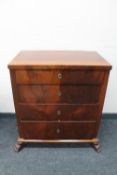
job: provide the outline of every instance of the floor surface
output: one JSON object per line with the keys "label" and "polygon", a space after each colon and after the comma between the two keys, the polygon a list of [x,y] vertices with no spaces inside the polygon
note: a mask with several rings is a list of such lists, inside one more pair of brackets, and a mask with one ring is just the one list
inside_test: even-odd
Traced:
{"label": "floor surface", "polygon": [[85,174],[92,175],[117,175],[117,119],[104,118],[102,121],[99,136],[102,146],[102,153],[96,153],[89,145],[63,144],[57,144],[53,146],[52,144],[48,144],[26,145],[26,147],[22,149],[19,153],[15,153],[12,147],[16,140],[17,136],[16,122],[15,117],[8,117],[10,116],[5,117],[1,116],[0,119],[0,175],[79,175],[87,175]]}

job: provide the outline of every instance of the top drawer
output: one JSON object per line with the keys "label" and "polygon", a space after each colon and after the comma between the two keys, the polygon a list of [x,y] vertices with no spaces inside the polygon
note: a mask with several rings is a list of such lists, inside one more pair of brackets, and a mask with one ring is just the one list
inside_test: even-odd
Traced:
{"label": "top drawer", "polygon": [[43,84],[41,85],[48,84],[101,84],[103,80],[104,75],[104,71],[85,70],[50,70],[16,70],[16,83],[19,84]]}

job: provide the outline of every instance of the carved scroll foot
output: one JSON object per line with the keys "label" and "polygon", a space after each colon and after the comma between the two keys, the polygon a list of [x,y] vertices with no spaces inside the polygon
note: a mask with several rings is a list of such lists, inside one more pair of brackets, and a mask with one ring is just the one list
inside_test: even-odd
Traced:
{"label": "carved scroll foot", "polygon": [[97,151],[96,152],[100,153],[101,151],[101,146],[99,140],[93,143],[92,144],[93,148]]}
{"label": "carved scroll foot", "polygon": [[17,140],[16,144],[14,146],[14,150],[15,152],[19,152],[21,150],[23,143],[23,142]]}

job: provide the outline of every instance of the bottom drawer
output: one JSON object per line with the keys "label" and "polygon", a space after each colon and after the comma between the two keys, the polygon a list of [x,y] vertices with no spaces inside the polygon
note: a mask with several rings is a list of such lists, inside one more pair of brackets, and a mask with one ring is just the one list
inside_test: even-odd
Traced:
{"label": "bottom drawer", "polygon": [[94,122],[58,122],[21,122],[20,125],[20,137],[26,139],[91,139],[96,137],[95,133],[96,123]]}

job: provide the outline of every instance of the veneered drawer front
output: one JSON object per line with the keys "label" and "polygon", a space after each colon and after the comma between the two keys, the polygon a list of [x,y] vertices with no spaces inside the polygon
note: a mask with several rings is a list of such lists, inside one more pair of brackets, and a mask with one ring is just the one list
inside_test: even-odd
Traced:
{"label": "veneered drawer front", "polygon": [[20,115],[19,115],[21,120],[28,121],[34,120],[37,121],[59,121],[57,122],[64,121],[95,121],[98,119],[99,115],[99,105],[19,105],[19,107]]}
{"label": "veneered drawer front", "polygon": [[96,123],[94,122],[90,122],[84,123],[86,122],[63,122],[57,123],[59,122],[21,122],[20,125],[20,137],[26,139],[91,139],[96,137],[95,132]]}
{"label": "veneered drawer front", "polygon": [[104,71],[84,70],[73,70],[75,71],[67,70],[69,71],[61,70],[49,70],[51,71],[44,70],[46,71],[38,70],[16,70],[16,80],[17,84],[43,84],[41,85],[48,84],[101,84],[103,80],[104,76]]}
{"label": "veneered drawer front", "polygon": [[19,102],[24,103],[62,103],[79,104],[87,104],[98,103],[99,101],[99,97],[101,89],[101,86],[63,86],[35,86],[20,85],[18,88]]}

